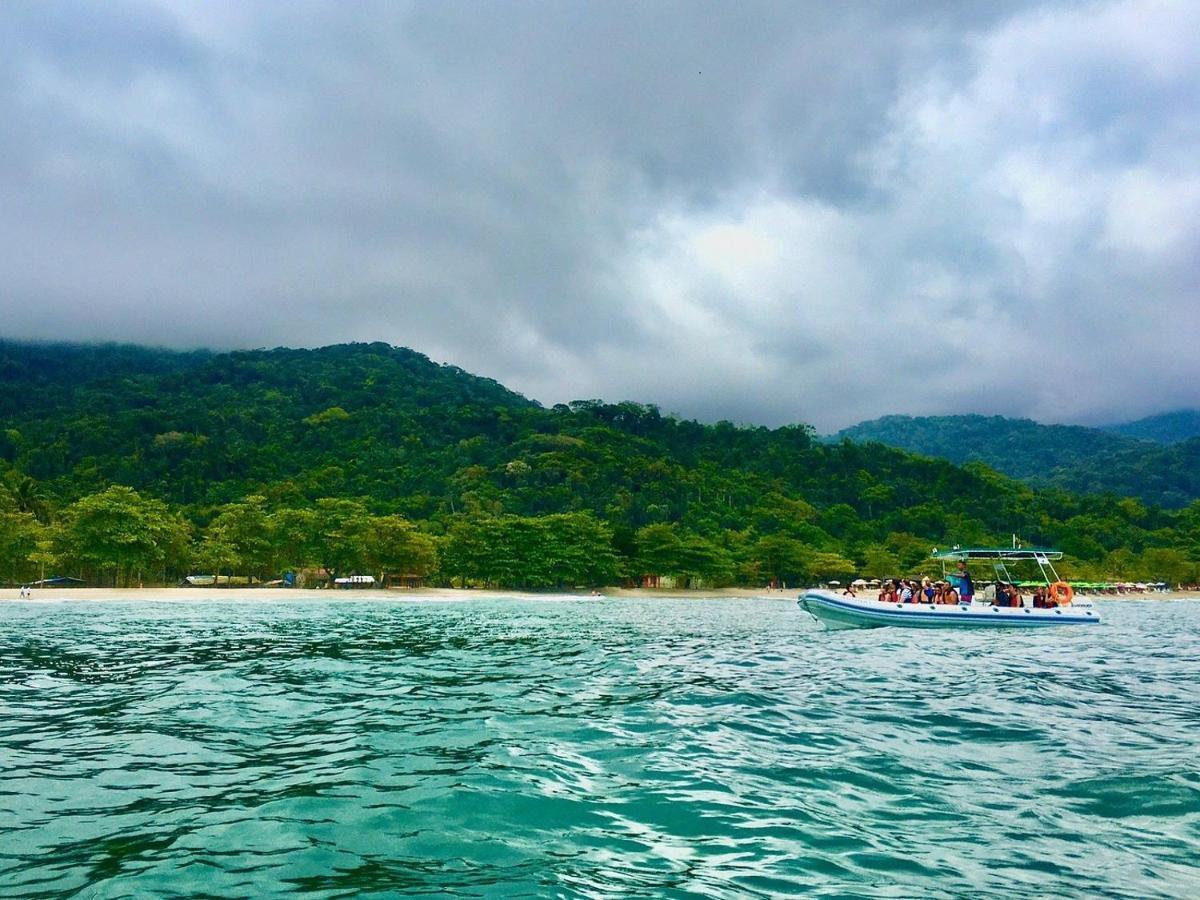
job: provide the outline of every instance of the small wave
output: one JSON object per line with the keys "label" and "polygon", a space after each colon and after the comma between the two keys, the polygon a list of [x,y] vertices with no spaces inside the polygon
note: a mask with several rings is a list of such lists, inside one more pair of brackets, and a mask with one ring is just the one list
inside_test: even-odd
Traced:
{"label": "small wave", "polygon": [[1106,625],[1083,635],[931,635],[896,631],[829,632],[815,628],[794,604],[629,598],[599,603],[589,596],[551,594],[530,598],[432,596],[169,603],[91,603],[55,598],[0,604],[0,807],[0,894],[199,895],[354,894],[774,896],[797,893],[873,896],[1196,896],[1200,843],[1200,781],[1190,769],[1200,697],[1200,605],[1105,604]]}

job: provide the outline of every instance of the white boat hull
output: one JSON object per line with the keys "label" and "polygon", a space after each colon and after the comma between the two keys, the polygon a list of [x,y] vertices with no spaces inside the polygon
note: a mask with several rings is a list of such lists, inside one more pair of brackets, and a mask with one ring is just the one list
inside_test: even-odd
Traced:
{"label": "white boat hull", "polygon": [[909,627],[914,628],[1020,628],[1100,624],[1100,615],[1089,598],[1077,598],[1070,606],[1047,609],[994,607],[987,603],[978,601],[972,604],[945,605],[886,602],[873,599],[849,597],[823,590],[810,590],[801,595],[798,602],[800,606],[829,628]]}

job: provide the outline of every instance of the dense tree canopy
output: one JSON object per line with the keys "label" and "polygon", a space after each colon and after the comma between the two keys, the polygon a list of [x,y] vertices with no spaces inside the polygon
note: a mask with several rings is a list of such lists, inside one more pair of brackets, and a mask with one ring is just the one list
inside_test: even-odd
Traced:
{"label": "dense tree canopy", "polygon": [[1200,411],[1183,411],[1107,429],[1041,424],[1028,420],[972,415],[933,417],[890,416],[858,424],[839,433],[839,437],[859,442],[876,442],[961,464],[977,460],[1003,473],[1038,487],[1056,487],[1078,493],[1134,496],[1154,505],[1179,508],[1200,497]]}
{"label": "dense tree canopy", "polygon": [[918,570],[934,544],[1008,542],[1014,533],[1030,543],[1061,545],[1080,576],[1195,578],[1200,503],[1173,510],[1138,500],[1033,487],[1007,478],[977,459],[962,466],[873,443],[820,442],[805,425],[774,429],[685,421],[643,404],[584,401],[546,409],[496,384],[406,350],[378,344],[220,354],[0,344],[0,580],[28,580],[48,565],[89,580],[175,579],[193,570],[270,580],[290,570],[423,577],[437,581],[551,589],[667,575],[678,584],[795,583],[855,575],[882,576]]}

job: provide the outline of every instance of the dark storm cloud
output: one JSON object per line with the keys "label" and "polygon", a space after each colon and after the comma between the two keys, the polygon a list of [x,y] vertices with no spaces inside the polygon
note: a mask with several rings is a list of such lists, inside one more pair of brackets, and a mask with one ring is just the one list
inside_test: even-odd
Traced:
{"label": "dark storm cloud", "polygon": [[691,415],[773,423],[806,419],[826,428],[885,412],[983,411],[1089,421],[1195,403],[1200,178],[1195,161],[1197,73],[1183,4],[555,4],[0,4],[0,334],[17,337],[129,340],[181,346],[311,345],[346,340],[390,340],[499,379],[548,403],[583,396],[642,399]]}

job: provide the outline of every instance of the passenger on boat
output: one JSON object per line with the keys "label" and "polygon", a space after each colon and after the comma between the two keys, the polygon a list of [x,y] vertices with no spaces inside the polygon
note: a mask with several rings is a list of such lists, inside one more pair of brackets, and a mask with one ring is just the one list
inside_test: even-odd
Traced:
{"label": "passenger on boat", "polygon": [[957,592],[961,597],[962,602],[970,603],[973,599],[974,593],[974,586],[965,561],[961,559],[958,563],[957,582]]}
{"label": "passenger on boat", "polygon": [[1041,586],[1037,586],[1033,592],[1032,603],[1033,608],[1040,609],[1047,608],[1047,600],[1045,588]]}
{"label": "passenger on boat", "polygon": [[900,580],[899,601],[902,603],[910,603],[914,602],[914,595],[912,587],[909,581],[902,579]]}
{"label": "passenger on boat", "polygon": [[943,594],[943,602],[947,604],[956,604],[960,602],[960,597],[958,592],[954,585],[948,582],[945,587]]}
{"label": "passenger on boat", "polygon": [[1023,600],[1019,591],[1019,590],[1015,584],[1010,584],[1008,587],[1008,592],[1009,606],[1012,608],[1019,608],[1023,607]]}
{"label": "passenger on boat", "polygon": [[995,586],[995,595],[991,602],[991,606],[1002,607],[1007,607],[1011,606],[1011,585],[1003,582],[997,582]]}
{"label": "passenger on boat", "polygon": [[922,577],[921,592],[926,602],[931,603],[935,602],[936,590],[927,576]]}

